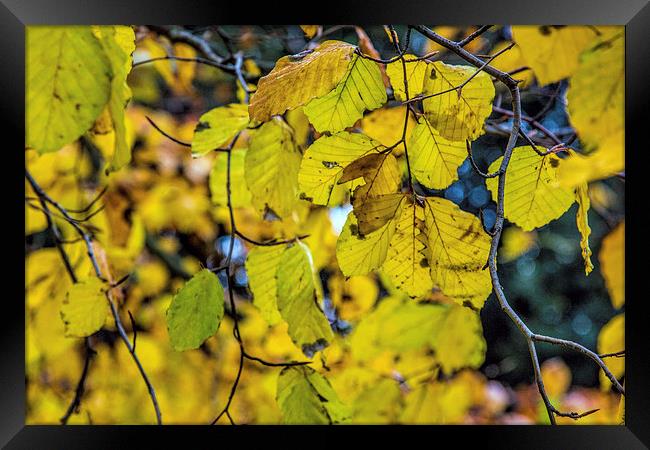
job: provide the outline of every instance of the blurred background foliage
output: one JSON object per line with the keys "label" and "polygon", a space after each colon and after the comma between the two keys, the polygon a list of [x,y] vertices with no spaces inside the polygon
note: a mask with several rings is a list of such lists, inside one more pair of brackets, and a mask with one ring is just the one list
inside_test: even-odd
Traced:
{"label": "blurred background foliage", "polygon": [[[123,289],[122,310],[132,312],[137,333],[137,350],[156,387],[166,423],[208,423],[226,400],[238,366],[238,345],[231,335],[232,319],[226,316],[217,334],[196,351],[177,353],[170,349],[164,316],[172,295],[201,267],[217,267],[228,249],[227,209],[210,203],[219,189],[210,187],[210,175],[216,154],[193,160],[188,149],[165,138],[148,123],[147,116],[173,137],[189,143],[199,116],[210,108],[242,100],[233,76],[209,66],[188,62],[163,60],[135,67],[127,79],[134,96],[126,112],[134,159],[128,167],[108,177],[102,171],[109,136],[97,127],[59,152],[42,155],[26,152],[26,165],[50,195],[70,210],[84,209],[104,185],[109,187],[101,200],[106,206],[90,220],[114,267],[114,279],[132,273]],[[343,401],[351,401],[362,392],[376,407],[355,413],[357,422],[391,421],[449,423],[543,423],[548,420],[533,382],[530,359],[525,342],[491,295],[480,315],[487,347],[484,363],[476,370],[464,370],[421,395],[419,410],[408,397],[402,409],[400,395],[415,389],[418,381],[432,375],[424,354],[414,352],[389,360],[375,359],[372,373],[360,365],[337,372],[337,363],[345,364],[343,344],[337,341],[325,351],[319,363]],[[613,307],[596,256],[594,272],[585,278],[573,205],[563,217],[531,233],[510,225],[505,229],[500,250],[500,277],[511,304],[533,331],[579,342],[595,350],[600,329],[619,311]],[[57,304],[46,299],[63,296],[70,285],[41,211],[26,207],[27,357],[28,423],[57,423],[69,404],[82,369],[86,350],[81,339],[65,338]],[[145,388],[124,346],[116,345],[115,325],[110,323],[90,339],[95,353],[80,410],[69,423],[150,423],[154,418]],[[376,276],[356,277],[346,282],[331,266],[336,240],[350,207],[313,209],[304,229],[325,289],[326,313],[341,338],[351,332],[387,289]],[[597,366],[579,354],[540,343],[538,350],[548,391],[559,408],[566,410],[602,409],[578,423],[616,423],[619,397],[600,384]],[[228,54],[228,46],[244,52],[247,73],[259,76],[270,71],[279,57],[300,52],[310,40],[299,26],[184,27],[206,38],[218,54]],[[286,323],[268,327],[250,301],[245,267],[246,245],[237,239],[234,256],[241,330],[248,352],[272,360],[303,359],[286,333]],[[530,70],[523,70],[515,77],[524,80],[522,110],[565,141],[580,145],[568,121],[565,100],[567,80],[539,87]],[[277,369],[247,363],[232,411],[238,423],[278,423],[280,415],[274,398]],[[604,237],[624,219],[624,180],[613,178],[591,184],[590,241],[594,256],[599,255]],[[478,216],[480,210],[487,229],[495,220],[495,205],[484,182],[467,161],[458,169],[459,179],[439,194]],[[486,124],[487,133],[472,144],[478,166],[484,168],[502,155],[511,118],[494,112]],[[190,58],[198,56],[187,44],[170,42],[143,27],[136,27],[137,46],[133,62],[170,54]],[[249,236],[262,240],[276,236],[279,228],[291,225],[261,221],[251,207],[236,209],[238,226]],[[470,51],[481,54],[495,53],[511,39],[510,27],[496,27],[467,46]],[[380,55],[392,56],[392,47],[382,26],[363,28]],[[76,269],[82,270],[86,262],[83,246],[60,221]],[[330,38],[358,44],[358,33],[352,26],[322,26]],[[438,49],[414,32],[410,50],[419,56]],[[470,34],[474,27],[436,27],[435,31],[454,40]],[[505,57],[496,66],[504,70],[518,69],[517,55]],[[308,133],[306,120],[295,112],[293,127]],[[445,51],[440,59],[453,64],[464,63]],[[426,367],[422,373],[407,377],[414,367]],[[498,87],[497,101],[507,93]],[[526,121],[524,132],[535,131]],[[367,386],[379,376],[384,381]],[[559,419],[559,423],[575,423],[570,419]]]}

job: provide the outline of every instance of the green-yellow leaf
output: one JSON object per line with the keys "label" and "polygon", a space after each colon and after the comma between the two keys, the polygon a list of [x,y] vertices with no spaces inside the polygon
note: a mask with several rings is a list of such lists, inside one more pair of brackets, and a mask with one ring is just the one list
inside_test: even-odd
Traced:
{"label": "green-yellow leaf", "polygon": [[284,218],[291,214],[297,201],[298,177],[302,155],[294,141],[292,129],[280,118],[274,118],[273,120],[264,124],[254,135],[250,142],[245,159],[245,179],[252,196],[252,203],[263,214],[271,212],[276,216]]}
{"label": "green-yellow leaf", "polygon": [[203,269],[191,278],[173,298],[166,315],[171,346],[177,351],[181,351],[198,348],[203,342],[216,333],[224,314],[224,295],[223,288],[217,276],[208,269]]}
{"label": "green-yellow leaf", "polygon": [[64,323],[65,335],[68,337],[84,337],[89,336],[101,329],[105,322],[109,311],[108,301],[105,295],[105,288],[102,282],[97,278],[93,277],[81,281],[71,286],[64,299],[61,309],[61,317]]}
{"label": "green-yellow leaf", "polygon": [[539,26],[512,26],[513,39],[520,49],[526,65],[532,68],[540,85],[544,85],[559,81],[572,75],[578,67],[581,53],[596,39],[597,35],[593,27],[585,26],[551,26],[547,25]]}
{"label": "green-yellow leaf", "polygon": [[339,267],[345,276],[360,275],[365,275],[379,268],[383,263],[387,256],[389,244],[395,232],[396,225],[396,221],[392,220],[388,222],[381,228],[373,232],[363,236],[359,235],[358,223],[353,211],[349,214],[337,241],[336,248],[336,255]]}
{"label": "green-yellow leaf", "polygon": [[414,128],[408,145],[411,169],[417,180],[425,186],[432,189],[443,189],[447,187],[454,181],[458,179],[458,168],[467,157],[466,143],[459,141],[451,141],[443,137],[436,129],[431,126],[426,118],[422,118],[420,123]]}
{"label": "green-yellow leaf", "polygon": [[[558,183],[558,167],[562,161],[552,153],[545,156],[538,155],[531,146],[521,146],[513,149],[512,157],[507,168],[506,177],[504,205],[505,218],[521,227],[526,232],[545,225],[551,221],[561,217],[575,201],[574,189],[561,187]],[[498,178],[492,178],[485,181],[492,194],[492,198],[496,201],[498,189]],[[498,171],[502,160],[502,156],[492,163],[489,168],[489,172]]]}
{"label": "green-yellow leaf", "polygon": [[90,26],[33,26],[28,28],[26,42],[26,145],[43,153],[58,150],[66,144],[77,139],[90,128],[109,100],[112,74],[111,64],[100,43],[93,33]]}
{"label": "green-yellow leaf", "polygon": [[355,207],[354,211],[358,222],[358,231],[361,236],[365,236],[381,228],[389,221],[393,220],[396,216],[399,217],[399,212],[407,199],[402,193],[395,193],[377,196],[369,197],[364,203],[358,204],[355,200]]}
{"label": "green-yellow leaf", "polygon": [[591,233],[591,229],[588,223],[588,213],[590,206],[590,201],[588,193],[588,184],[582,184],[576,188],[576,201],[578,204],[578,208],[576,216],[576,221],[577,227],[581,235],[580,245],[584,262],[586,276],[592,271],[594,267],[591,261],[592,252],[589,246],[589,237]]}
{"label": "green-yellow leaf", "polygon": [[283,321],[277,306],[277,295],[276,274],[280,259],[286,247],[282,245],[276,246],[256,246],[250,250],[247,256],[245,266],[248,275],[249,285],[253,295],[253,303],[259,309],[262,316],[271,326]]}
{"label": "green-yellow leaf", "polygon": [[428,238],[428,258],[432,281],[441,289],[444,294],[461,304],[469,303],[475,309],[481,309],[492,288],[489,271],[483,269],[487,261],[490,245],[490,237],[484,232],[479,218],[461,209],[451,201],[441,198],[430,197],[425,199],[425,219]]}
{"label": "green-yellow leaf", "polygon": [[560,184],[564,187],[569,188],[573,188],[582,184],[610,177],[615,175],[625,169],[625,141],[624,130],[620,129],[606,137],[600,142],[599,147],[588,155],[582,155],[575,152],[570,152],[570,156],[562,161],[558,169],[558,179]]}
{"label": "green-yellow leaf", "polygon": [[413,298],[417,298],[422,296],[433,288],[433,284],[429,271],[429,262],[427,258],[427,235],[423,232],[424,224],[424,209],[410,200],[410,198],[406,198],[405,204],[396,220],[396,231],[390,242],[387,257],[382,266],[382,271],[390,278],[397,288]]}
{"label": "green-yellow leaf", "polygon": [[306,104],[312,99],[323,96],[333,90],[348,70],[355,47],[345,42],[329,40],[324,42],[312,51],[306,51],[296,55],[290,55],[280,58],[271,72],[259,80],[257,90],[251,98],[249,110],[251,119],[263,122],[268,121],[272,115],[277,115]]}
{"label": "green-yellow leaf", "polygon": [[458,141],[473,140],[484,134],[483,123],[492,112],[492,103],[495,93],[494,86],[489,75],[484,72],[480,72],[460,90],[455,89],[470,78],[478,70],[473,67],[448,65],[441,62],[430,63],[424,82],[424,95],[438,94],[423,101],[424,113],[430,124],[439,132],[441,136],[450,141]]}
{"label": "green-yellow leaf", "polygon": [[[231,194],[232,206],[235,208],[251,206],[252,196],[245,182],[243,182],[245,173],[245,161],[247,150],[238,148],[231,151]],[[218,206],[227,206],[227,163],[228,155],[224,153],[219,153],[214,157],[213,166],[209,176],[209,184],[211,195],[212,203]]]}
{"label": "green-yellow leaf", "polygon": [[354,161],[368,154],[375,153],[384,148],[381,144],[362,134],[355,134],[343,131],[330,136],[322,136],[307,149],[303,156],[298,177],[300,193],[299,197],[319,205],[333,205],[341,202],[345,190],[354,186],[354,181],[338,185],[344,169]]}
{"label": "green-yellow leaf", "polygon": [[312,357],[315,352],[323,349],[332,341],[333,335],[328,321],[319,304],[319,293],[317,289],[317,282],[308,248],[301,242],[286,248],[280,257],[276,273],[277,299],[277,305],[281,316],[289,325],[288,332],[293,341],[308,357]]}
{"label": "green-yellow leaf", "polygon": [[341,401],[327,379],[309,367],[299,366],[285,368],[279,373],[276,398],[282,414],[284,424],[297,424],[322,425],[344,423],[349,422],[351,413],[350,408]]}
{"label": "green-yellow leaf", "polygon": [[362,118],[365,110],[373,110],[382,106],[387,100],[386,92],[379,67],[374,61],[365,59],[355,54],[352,58],[348,71],[333,91],[324,96],[316,98],[307,103],[304,108],[305,113],[314,127],[319,132],[337,132],[353,125],[358,120]]}
{"label": "green-yellow leaf", "polygon": [[118,170],[130,162],[131,158],[131,144],[127,138],[125,108],[131,97],[131,90],[127,83],[127,78],[132,66],[132,54],[135,49],[135,35],[131,26],[102,26],[95,28],[104,50],[110,61],[113,74],[111,82],[111,93],[108,106],[115,134],[114,141],[114,150],[109,169],[113,171]]}
{"label": "green-yellow leaf", "polygon": [[191,145],[192,157],[200,157],[214,150],[230,143],[237,133],[243,130],[248,125],[249,121],[247,106],[243,104],[229,104],[229,105],[218,107],[211,110],[201,116],[198,123],[195,128]]}
{"label": "green-yellow leaf", "polygon": [[[424,86],[424,79],[427,72],[427,62],[422,60],[420,61],[406,63],[406,81],[408,85],[409,97],[413,98],[423,92]],[[393,88],[395,98],[401,101],[406,101],[406,96],[404,78],[404,71],[401,60],[399,60],[386,65],[386,72]],[[417,58],[413,55],[407,54],[404,56],[408,60],[413,60]]]}
{"label": "green-yellow leaf", "polygon": [[600,268],[604,278],[606,286],[609,292],[611,301],[613,307],[619,309],[624,305],[625,301],[625,223],[621,222],[616,228],[607,235],[603,240],[599,256]]}

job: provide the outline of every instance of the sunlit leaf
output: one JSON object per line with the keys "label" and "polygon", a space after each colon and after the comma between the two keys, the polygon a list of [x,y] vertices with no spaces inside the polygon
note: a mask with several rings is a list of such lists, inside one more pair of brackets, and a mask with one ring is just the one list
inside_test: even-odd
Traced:
{"label": "sunlit leaf", "polygon": [[[598,337],[597,348],[598,354],[607,354],[620,352],[625,350],[625,314],[619,314],[611,319],[600,331]],[[613,376],[619,379],[625,374],[625,356],[621,357],[610,357],[606,358],[606,364]],[[602,390],[608,390],[611,386],[611,382],[607,377],[603,371],[599,371],[599,376]]]}
{"label": "sunlit leaf", "polygon": [[251,97],[249,112],[251,118],[263,122],[269,120],[272,115],[282,114],[287,110],[302,106],[311,100],[325,95],[333,90],[348,70],[351,61],[353,57],[354,46],[340,41],[325,41],[312,51],[308,51],[295,55],[284,56],[277,61],[274,68],[270,73],[259,80],[257,92]]}
{"label": "sunlit leaf", "polygon": [[63,302],[61,309],[61,317],[65,326],[65,335],[71,337],[82,337],[89,336],[102,328],[109,312],[109,307],[107,298],[105,294],[105,286],[98,278],[92,277],[81,281],[73,285],[68,292]]}
{"label": "sunlit leaf", "polygon": [[588,194],[588,186],[586,184],[576,187],[576,201],[578,204],[578,208],[576,216],[576,221],[578,229],[581,235],[580,245],[584,262],[586,276],[592,271],[594,266],[591,261],[592,252],[589,246],[589,237],[591,233],[591,229],[588,223],[588,213],[590,206],[590,202]]}
{"label": "sunlit leaf", "polygon": [[[521,146],[513,149],[512,157],[509,163],[506,175],[504,206],[505,217],[526,231],[541,227],[563,215],[575,201],[575,195],[572,189],[564,188],[558,185],[557,174],[561,161],[554,153],[543,156],[538,155],[531,146]],[[487,188],[491,191],[493,200],[497,201],[498,185],[498,178],[486,179]],[[492,163],[489,168],[490,172],[497,171],[501,165],[502,157]]]}
{"label": "sunlit leaf", "polygon": [[232,104],[215,108],[202,115],[194,131],[194,135],[192,141],[192,156],[199,157],[226,145],[235,137],[235,135],[246,127],[249,121],[248,113],[246,105],[240,104]]}
{"label": "sunlit leaf", "polygon": [[112,73],[111,63],[104,51],[100,42],[95,36],[90,26],[64,27],[54,27],[38,26],[29,28],[26,34],[26,145],[43,153],[57,150],[80,136],[90,128],[110,98]]}
{"label": "sunlit leaf", "polygon": [[601,248],[598,258],[600,263],[600,267],[609,293],[612,305],[617,309],[622,307],[625,302],[625,223],[621,222],[618,226],[603,239]]}
{"label": "sunlit leaf", "polygon": [[246,269],[248,276],[250,288],[253,294],[253,301],[260,311],[265,320],[271,325],[279,323],[282,319],[277,304],[277,295],[276,274],[279,263],[286,246],[277,245],[279,246],[256,246],[249,251],[246,260]]}

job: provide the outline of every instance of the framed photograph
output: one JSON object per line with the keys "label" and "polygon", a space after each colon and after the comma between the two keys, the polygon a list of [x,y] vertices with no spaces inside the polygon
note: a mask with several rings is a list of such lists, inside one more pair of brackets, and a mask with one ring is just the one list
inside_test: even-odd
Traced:
{"label": "framed photograph", "polygon": [[[252,439],[281,444],[321,436],[334,444],[356,432],[379,442],[408,433],[495,448],[641,449],[650,446],[647,342],[642,285],[630,267],[645,267],[641,258],[643,188],[631,190],[644,166],[634,161],[647,127],[648,82],[648,1],[468,1],[453,5],[440,2],[291,4],[258,6],[163,0],[132,3],[67,0],[58,2],[2,0],[4,114],[9,134],[24,143],[24,159],[25,172],[8,169],[5,199],[26,219],[9,232],[24,234],[24,303],[7,294],[2,356],[0,441],[8,448],[108,448],[188,442]],[[8,276],[18,292],[20,276]]]}

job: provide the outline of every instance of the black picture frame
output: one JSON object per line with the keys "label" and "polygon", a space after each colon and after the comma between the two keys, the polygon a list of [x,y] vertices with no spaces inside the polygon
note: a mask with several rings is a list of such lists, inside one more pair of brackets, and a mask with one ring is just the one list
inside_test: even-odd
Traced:
{"label": "black picture frame", "polygon": [[2,180],[6,183],[3,211],[9,216],[5,218],[4,248],[17,253],[5,255],[5,297],[1,308],[0,381],[0,444],[12,449],[66,448],[151,448],[178,441],[193,448],[222,445],[225,438],[242,442],[254,437],[267,445],[312,445],[317,441],[334,446],[345,445],[352,437],[349,433],[363,433],[363,445],[399,443],[410,445],[442,445],[446,441],[463,445],[474,443],[484,448],[564,449],[634,449],[650,447],[649,386],[650,360],[645,346],[649,338],[648,316],[643,310],[645,299],[643,282],[637,269],[648,267],[641,260],[644,250],[639,244],[649,223],[637,213],[647,201],[643,187],[626,189],[626,211],[631,217],[626,218],[626,276],[629,301],[626,306],[626,426],[475,426],[471,427],[447,426],[407,426],[287,427],[256,426],[251,427],[164,426],[160,428],[145,426],[25,426],[24,305],[20,300],[25,271],[16,265],[24,222],[15,218],[24,213],[24,202],[14,191],[25,185],[18,164],[25,164],[16,147],[24,145],[25,26],[39,24],[157,24],[180,23],[202,24],[223,23],[340,23],[531,24],[591,24],[626,25],[626,149],[626,183],[638,184],[643,165],[638,162],[644,150],[642,143],[647,127],[650,84],[650,42],[647,30],[650,26],[649,0],[505,0],[488,2],[484,0],[435,1],[431,0],[410,0],[299,2],[269,2],[245,5],[241,2],[206,0],[55,0],[1,0],[0,12],[2,59],[1,83],[4,101],[0,102],[6,139],[12,138],[3,154]]}

